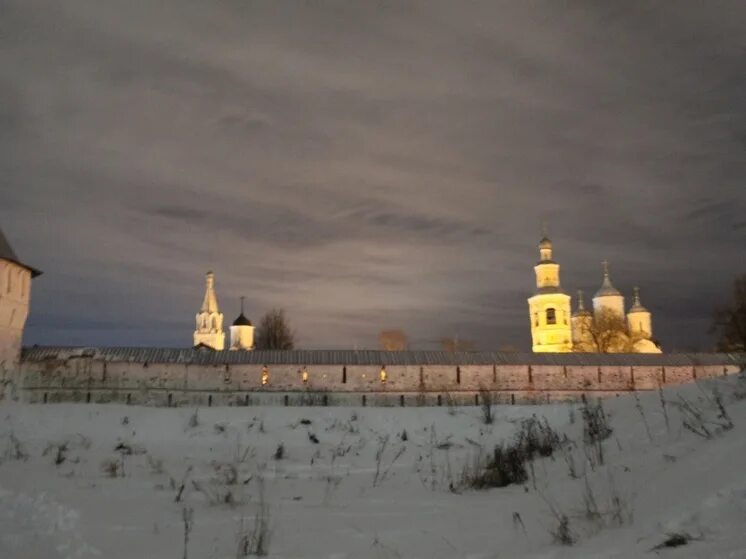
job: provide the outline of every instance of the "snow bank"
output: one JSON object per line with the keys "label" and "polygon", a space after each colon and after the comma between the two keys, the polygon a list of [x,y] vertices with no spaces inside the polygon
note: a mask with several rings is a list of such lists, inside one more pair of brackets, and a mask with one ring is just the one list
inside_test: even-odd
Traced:
{"label": "snow bank", "polygon": [[[479,408],[235,408],[171,409],[129,406],[69,404],[38,406],[9,404],[0,406],[0,557],[31,559],[86,557],[127,558],[182,557],[184,546],[184,508],[193,510],[188,557],[236,558],[241,536],[250,536],[257,513],[267,513],[270,530],[269,553],[277,557],[445,557],[581,557],[620,558],[645,556],[674,533],[688,536],[689,544],[657,552],[677,557],[746,557],[746,397],[746,379],[736,376],[671,389],[658,393],[627,395],[602,403],[612,434],[601,443],[602,465],[592,444],[585,444],[581,404],[495,408],[495,423],[484,425]],[[546,419],[566,441],[552,457],[534,460],[526,484],[481,491],[460,487],[462,469],[513,436],[521,421],[534,415]],[[563,547],[551,536],[564,515],[575,545]]]}

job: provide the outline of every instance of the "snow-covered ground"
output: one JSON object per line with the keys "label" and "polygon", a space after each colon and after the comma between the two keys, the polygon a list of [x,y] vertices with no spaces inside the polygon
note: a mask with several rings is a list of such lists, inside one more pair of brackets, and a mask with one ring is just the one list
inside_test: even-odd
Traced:
{"label": "snow-covered ground", "polygon": [[[189,558],[236,558],[242,536],[254,535],[257,514],[269,524],[269,556],[301,558],[611,557],[746,558],[746,378],[732,377],[664,390],[665,407],[658,393],[630,395],[603,402],[612,433],[603,443],[603,466],[592,445],[584,444],[581,405],[495,407],[496,422],[485,426],[480,408],[209,408],[196,410],[77,404],[0,406],[0,559],[92,558],[184,558],[185,510],[190,528],[186,547]],[[491,452],[495,444],[513,438],[522,419],[544,416],[567,440],[553,457],[534,460],[527,483],[485,490],[461,488],[462,467]],[[575,545],[564,546],[553,537],[564,514]],[[651,551],[674,533],[692,537],[687,545]],[[723,417],[712,391],[721,393],[727,417]],[[699,435],[684,427],[685,419],[694,430],[707,429]]]}

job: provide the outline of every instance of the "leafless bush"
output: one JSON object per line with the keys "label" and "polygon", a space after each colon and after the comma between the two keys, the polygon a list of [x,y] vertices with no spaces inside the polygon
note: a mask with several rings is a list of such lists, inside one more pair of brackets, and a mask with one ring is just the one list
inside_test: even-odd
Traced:
{"label": "leafless bush", "polygon": [[635,405],[637,410],[640,415],[646,431],[649,441],[652,442],[653,438],[651,433],[649,427],[638,393],[634,391]]}
{"label": "leafless bush", "polygon": [[734,425],[724,406],[721,395],[717,391],[713,391],[713,399],[707,402],[709,409],[700,407],[691,402],[679,394],[679,401],[674,403],[681,413],[683,427],[693,433],[706,439],[710,439],[724,431],[732,430]]}
{"label": "leafless bush", "polygon": [[103,472],[106,476],[111,478],[124,477],[123,457],[120,456],[119,458],[111,458],[104,460],[101,464],[101,468]]}
{"label": "leafless bush", "polygon": [[663,413],[667,432],[670,433],[670,424],[667,407],[662,385],[659,385],[658,391],[659,399]]}
{"label": "leafless bush", "polygon": [[568,472],[571,479],[577,479],[579,476],[576,463],[575,462],[575,444],[565,436],[562,442],[559,446],[562,456],[568,468]]}
{"label": "leafless bush", "polygon": [[[336,450],[331,453],[329,468],[329,473],[323,477],[325,484],[323,503],[324,505],[328,505],[331,500],[333,494],[337,489],[341,483],[343,478],[335,472],[336,457],[345,456]],[[337,448],[343,445],[344,441],[341,441]]]}
{"label": "leafless bush", "polygon": [[608,419],[603,408],[602,402],[598,401],[595,405],[589,403],[585,395],[582,396],[583,406],[581,410],[583,421],[583,431],[584,449],[587,457],[592,468],[604,464],[604,450],[603,443],[613,432],[608,423]]}
{"label": "leafless bush", "polygon": [[224,422],[220,422],[215,424],[214,425],[214,432],[217,434],[222,434],[226,432],[227,428],[227,424]]}
{"label": "leafless bush", "polygon": [[199,480],[192,480],[192,485],[193,489],[204,496],[208,504],[212,506],[223,505],[236,505],[236,499],[231,489],[224,485],[218,482],[207,482]]}
{"label": "leafless bush", "polygon": [[546,496],[539,492],[539,495],[549,508],[556,521],[556,526],[550,529],[549,532],[555,542],[563,545],[570,546],[574,544],[577,540],[576,535],[571,531],[569,518],[559,507],[553,504]]}
{"label": "leafless bush", "polygon": [[556,543],[567,546],[571,546],[576,542],[576,538],[570,528],[569,518],[564,514],[560,514],[556,516],[557,524],[555,528],[550,531],[551,536]]}
{"label": "leafless bush", "polygon": [[184,475],[178,484],[176,482],[172,477],[170,480],[171,488],[176,491],[175,500],[177,503],[181,502],[184,492],[186,487],[187,481],[192,471],[192,466],[189,466],[185,471]]}
{"label": "leafless bush", "polygon": [[[229,461],[213,461],[212,464],[216,476],[212,481],[213,484],[230,486],[237,485],[242,476],[242,472],[245,468],[244,466],[250,458],[255,455],[255,449],[249,445],[242,447],[240,435],[238,435],[232,457]],[[241,482],[246,485],[251,478],[250,475],[247,479]]]}
{"label": "leafless bush", "polygon": [[56,467],[62,464],[67,460],[68,445],[67,441],[59,443],[49,443],[43,452],[41,456],[46,456],[51,453],[53,453],[54,457],[53,461]]}
{"label": "leafless bush", "polygon": [[275,460],[282,460],[285,456],[285,448],[283,442],[279,443],[275,451],[273,456]]}
{"label": "leafless bush", "polygon": [[198,409],[195,409],[193,413],[190,416],[187,424],[188,428],[195,428],[200,424],[198,412]]}
{"label": "leafless bush", "polygon": [[496,445],[491,456],[486,456],[482,453],[475,453],[471,460],[466,462],[462,471],[460,482],[460,486],[475,489],[483,489],[504,487],[513,484],[520,484],[528,480],[527,459],[520,445]]}
{"label": "leafless bush", "polygon": [[671,533],[667,535],[665,540],[651,549],[651,551],[657,551],[668,548],[680,547],[686,545],[691,541],[696,540],[701,538],[696,538],[685,532],[678,532],[676,533]]}
{"label": "leafless bush", "polygon": [[538,419],[535,415],[530,418],[525,419],[521,421],[519,429],[515,436],[515,443],[526,457],[527,460],[532,460],[538,457],[551,457],[555,451],[559,448],[561,443],[559,435],[554,431],[546,418]]}
{"label": "leafless bush", "polygon": [[379,437],[379,442],[376,454],[376,468],[373,481],[373,485],[374,487],[383,482],[388,476],[392,468],[396,462],[406,450],[405,446],[400,447],[387,466],[383,462],[390,435],[386,434]]}
{"label": "leafless bush", "polygon": [[2,458],[6,460],[24,461],[28,460],[29,456],[20,440],[15,435],[12,430],[8,436],[6,448]]}
{"label": "leafless bush", "polygon": [[257,510],[252,524],[248,524],[244,516],[241,516],[238,533],[238,543],[236,557],[238,558],[268,556],[271,537],[271,520],[270,509],[265,498],[263,477],[258,476],[258,499]]}
{"label": "leafless bush", "polygon": [[603,501],[599,499],[593,489],[587,475],[584,480],[583,503],[583,517],[594,524],[599,528],[618,526],[631,523],[633,514],[631,507],[626,499],[622,498],[617,490],[613,478],[610,474],[608,482],[608,489],[606,497]]}
{"label": "leafless bush", "polygon": [[536,416],[521,421],[519,429],[511,442],[496,446],[491,455],[486,455],[480,450],[464,463],[458,486],[476,489],[485,489],[523,483],[529,479],[529,469],[533,469],[533,460],[539,457],[550,457],[561,445],[560,437],[551,427],[546,419],[540,420]]}
{"label": "leafless bush", "polygon": [[182,519],[184,531],[183,544],[183,559],[188,559],[188,549],[189,539],[193,526],[193,509],[190,507],[182,507]]}

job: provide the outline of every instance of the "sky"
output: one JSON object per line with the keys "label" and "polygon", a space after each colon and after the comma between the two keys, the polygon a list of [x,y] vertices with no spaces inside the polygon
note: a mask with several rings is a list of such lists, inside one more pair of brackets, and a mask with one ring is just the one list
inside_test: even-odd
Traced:
{"label": "sky", "polygon": [[553,241],[565,291],[585,290],[587,299],[601,284],[601,260],[609,260],[613,284],[629,297],[637,284],[664,350],[711,349],[708,327],[713,307],[724,300],[735,275],[746,271],[746,3],[738,1],[616,2],[384,1],[112,0],[3,0],[0,4],[0,225],[21,259],[45,272],[35,281],[25,344],[190,346],[207,270],[213,270],[226,325],[239,313],[239,296],[246,296],[246,313],[254,322],[271,307],[284,308],[303,348],[374,348],[380,329],[401,328],[416,348],[434,348],[441,337],[469,339],[480,349],[530,349],[528,309],[543,222]]}

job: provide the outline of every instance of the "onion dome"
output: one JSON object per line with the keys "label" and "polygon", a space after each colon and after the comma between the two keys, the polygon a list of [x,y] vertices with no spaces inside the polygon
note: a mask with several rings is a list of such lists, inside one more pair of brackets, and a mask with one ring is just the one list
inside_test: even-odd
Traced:
{"label": "onion dome", "polygon": [[539,244],[539,248],[542,249],[551,249],[552,247],[552,243],[550,239],[545,236],[540,240]]}
{"label": "onion dome", "polygon": [[252,326],[251,321],[245,316],[244,311],[244,297],[241,297],[241,311],[239,316],[233,321],[233,326]]}
{"label": "onion dome", "polygon": [[646,313],[649,312],[645,307],[641,305],[639,294],[639,287],[634,287],[634,295],[633,304],[628,313],[637,313],[642,312]]}
{"label": "onion dome", "polygon": [[608,266],[608,262],[604,261],[603,263],[604,275],[603,281],[601,286],[595,294],[593,298],[609,296],[613,296],[620,297],[621,293],[613,286],[610,280]]}
{"label": "onion dome", "polygon": [[233,325],[236,326],[252,326],[252,324],[250,320],[242,313],[234,320]]}

